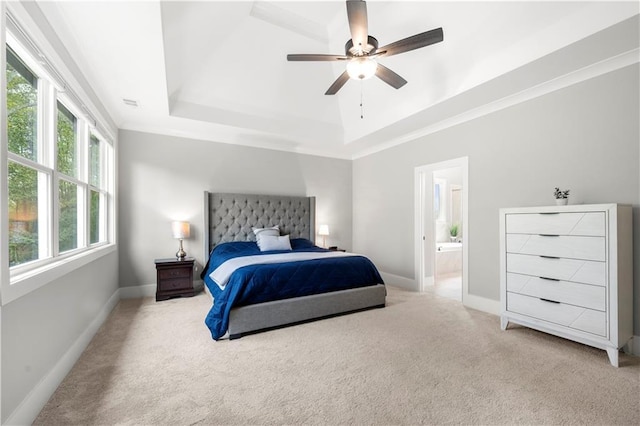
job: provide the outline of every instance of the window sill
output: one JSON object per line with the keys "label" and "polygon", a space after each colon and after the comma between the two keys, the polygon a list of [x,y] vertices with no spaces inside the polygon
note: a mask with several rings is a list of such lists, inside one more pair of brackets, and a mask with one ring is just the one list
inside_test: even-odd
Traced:
{"label": "window sill", "polygon": [[73,271],[106,255],[116,251],[116,244],[109,244],[90,250],[84,251],[75,255],[49,263],[40,267],[12,276],[9,284],[2,284],[2,305],[5,305]]}

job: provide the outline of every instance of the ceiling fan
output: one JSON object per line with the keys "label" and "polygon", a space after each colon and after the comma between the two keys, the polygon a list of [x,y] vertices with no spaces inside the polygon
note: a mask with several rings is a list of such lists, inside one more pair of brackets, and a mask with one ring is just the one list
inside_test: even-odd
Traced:
{"label": "ceiling fan", "polygon": [[351,37],[345,45],[345,55],[319,54],[287,54],[287,61],[347,61],[347,68],[328,89],[324,95],[335,95],[350,78],[364,80],[375,75],[389,85],[397,89],[405,85],[407,81],[395,72],[377,62],[378,58],[391,56],[420,48],[443,41],[443,29],[439,28],[414,35],[379,48],[377,39],[368,34],[368,22],[366,1],[352,0],[347,0],[346,5]]}

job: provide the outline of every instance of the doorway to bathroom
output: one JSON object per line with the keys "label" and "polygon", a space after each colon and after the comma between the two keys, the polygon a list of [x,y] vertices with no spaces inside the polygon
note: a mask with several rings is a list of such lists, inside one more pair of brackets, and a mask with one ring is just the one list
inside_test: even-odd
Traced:
{"label": "doorway to bathroom", "polygon": [[462,259],[463,237],[464,230],[462,224],[462,167],[452,167],[433,171],[433,211],[435,243],[434,262],[434,283],[433,290],[438,295],[455,300],[462,301]]}
{"label": "doorway to bathroom", "polygon": [[467,212],[468,200],[468,156],[447,161],[418,167],[415,169],[416,241],[416,274],[420,291],[434,293],[440,296],[464,302],[465,297],[468,293],[468,216]]}

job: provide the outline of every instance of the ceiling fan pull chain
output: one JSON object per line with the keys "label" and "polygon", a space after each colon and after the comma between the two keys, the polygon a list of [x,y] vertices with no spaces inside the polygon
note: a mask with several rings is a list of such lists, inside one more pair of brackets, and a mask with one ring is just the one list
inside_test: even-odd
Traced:
{"label": "ceiling fan pull chain", "polygon": [[360,81],[361,87],[361,94],[360,105],[361,115],[361,119],[363,119],[363,80]]}

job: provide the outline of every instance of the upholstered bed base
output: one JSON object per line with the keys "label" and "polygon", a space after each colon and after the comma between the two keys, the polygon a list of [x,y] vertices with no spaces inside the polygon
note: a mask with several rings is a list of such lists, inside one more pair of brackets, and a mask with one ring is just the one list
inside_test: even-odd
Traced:
{"label": "upholstered bed base", "polygon": [[[205,229],[209,231],[205,237],[205,254],[207,258],[211,250],[216,244],[227,241],[246,240],[248,236],[252,236],[251,228],[252,222],[264,226],[280,225],[280,229],[295,236],[314,240],[315,208],[315,197],[290,197],[237,194],[216,194],[205,192]],[[229,338],[234,339],[253,333],[369,309],[385,307],[386,288],[383,284],[376,285],[288,299],[235,308],[231,310],[229,321]]]}
{"label": "upholstered bed base", "polygon": [[234,339],[249,334],[283,327],[369,309],[385,307],[386,286],[378,285],[295,298],[269,302],[232,309],[230,314],[229,329],[229,338]]}

